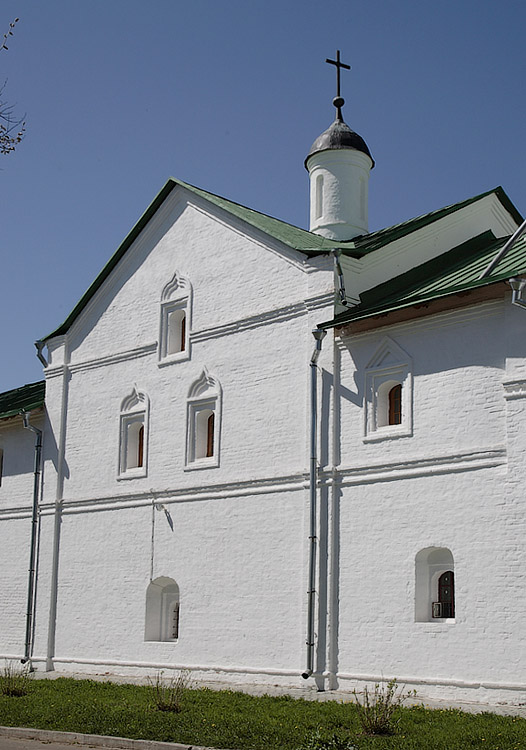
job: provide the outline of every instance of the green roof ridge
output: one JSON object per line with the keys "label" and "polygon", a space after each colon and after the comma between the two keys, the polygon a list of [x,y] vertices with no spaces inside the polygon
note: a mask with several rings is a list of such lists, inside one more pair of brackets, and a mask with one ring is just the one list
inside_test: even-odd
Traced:
{"label": "green roof ridge", "polygon": [[174,188],[179,186],[188,190],[278,240],[287,246],[308,256],[327,253],[338,248],[345,254],[358,258],[445,216],[493,193],[497,195],[507,210],[521,223],[522,218],[501,187],[486,192],[463,201],[407,221],[400,224],[346,241],[335,241],[308,231],[197,187],[171,176],[149,206],[136,223],[61,325],[41,339],[39,343],[43,343],[56,336],[64,335],[107,278]]}

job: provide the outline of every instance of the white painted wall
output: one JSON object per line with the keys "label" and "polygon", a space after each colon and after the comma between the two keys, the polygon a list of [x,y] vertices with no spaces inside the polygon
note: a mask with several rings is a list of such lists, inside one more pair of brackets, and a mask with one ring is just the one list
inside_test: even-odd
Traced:
{"label": "white painted wall", "polygon": [[[36,667],[87,672],[152,673],[157,666],[190,666],[198,676],[224,680],[313,686],[304,682],[308,535],[308,492],[309,360],[314,344],[310,329],[333,316],[329,296],[333,281],[330,259],[308,261],[278,246],[266,249],[235,223],[231,231],[209,211],[175,202],[147,230],[109,284],[103,286],[67,336],[53,342],[47,377],[44,492],[42,506],[34,656]],[[526,365],[523,334],[526,317],[506,301],[494,301],[356,335],[334,345],[327,335],[319,363],[320,481],[316,666],[329,677],[316,682],[326,687],[363,685],[363,679],[394,675],[427,695],[516,702],[525,701],[524,658],[524,484]],[[32,435],[10,427],[9,442],[29,452],[18,472],[0,491],[0,598],[0,656],[22,654],[30,526]],[[364,441],[364,375],[386,335],[406,354],[411,364],[413,417],[409,436]],[[205,368],[222,387],[221,449],[218,466],[185,471],[187,395]],[[454,623],[415,622],[415,555],[428,546],[450,548],[455,561],[457,615]],[[177,269],[194,285],[189,357],[160,367],[157,349],[161,291]],[[150,399],[147,476],[118,480],[120,407],[135,386]],[[173,578],[180,588],[180,635],[177,642],[144,642],[145,602],[149,581],[162,576]]]}

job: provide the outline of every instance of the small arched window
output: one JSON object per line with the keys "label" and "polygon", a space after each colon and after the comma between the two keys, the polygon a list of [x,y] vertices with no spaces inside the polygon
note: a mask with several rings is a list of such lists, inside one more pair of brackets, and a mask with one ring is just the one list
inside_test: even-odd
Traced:
{"label": "small arched window", "polygon": [[167,321],[168,325],[166,348],[166,356],[185,351],[186,345],[186,311],[183,307],[169,312]]}
{"label": "small arched window", "polygon": [[174,579],[163,576],[154,580],[149,584],[146,595],[145,641],[170,641],[179,639],[180,605],[180,596],[179,587]]}
{"label": "small arched window", "polygon": [[388,397],[388,425],[399,425],[402,421],[402,388],[401,384],[397,384],[389,390]]}
{"label": "small arched window", "polygon": [[415,561],[415,622],[428,622],[439,619],[446,620],[453,620],[455,615],[454,564],[453,555],[448,548],[429,547],[418,552]]}
{"label": "small arched window", "polygon": [[214,456],[214,434],[215,416],[213,408],[200,409],[196,413],[196,420],[195,429],[196,433],[195,440],[196,444],[195,455],[195,459],[204,458],[208,458]]}
{"label": "small arched window", "polygon": [[315,215],[317,219],[321,218],[323,214],[323,186],[324,180],[322,174],[318,174],[316,178],[315,203]]}

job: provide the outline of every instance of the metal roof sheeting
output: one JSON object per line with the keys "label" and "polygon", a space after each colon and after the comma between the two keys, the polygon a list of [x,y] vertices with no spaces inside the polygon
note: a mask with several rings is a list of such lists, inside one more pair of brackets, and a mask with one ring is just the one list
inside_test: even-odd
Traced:
{"label": "metal roof sheeting", "polygon": [[481,274],[491,260],[504,245],[508,238],[496,239],[491,231],[487,231],[449,251],[403,274],[362,293],[360,304],[338,315],[331,321],[320,325],[324,328],[328,328],[377,315],[384,314],[406,307],[495,283],[526,272],[526,237],[520,239],[497,265],[489,276],[481,279]]}
{"label": "metal roof sheeting", "polygon": [[19,388],[0,393],[0,419],[6,419],[17,415],[24,411],[28,412],[40,408],[44,405],[45,395],[45,381],[37,381],[39,382],[25,385]]}
{"label": "metal roof sheeting", "polygon": [[174,178],[170,178],[73,309],[64,322],[48,335],[41,339],[41,344],[56,336],[65,334],[85,307],[112,272],[131,245],[140,234],[172,191],[178,187],[183,188],[224,210],[253,227],[280,241],[285,245],[308,256],[325,254],[335,249],[341,250],[343,254],[359,258],[444,217],[494,193],[518,224],[522,223],[522,218],[501,187],[481,194],[474,197],[388,228],[357,237],[349,241],[334,241],[269,216]]}

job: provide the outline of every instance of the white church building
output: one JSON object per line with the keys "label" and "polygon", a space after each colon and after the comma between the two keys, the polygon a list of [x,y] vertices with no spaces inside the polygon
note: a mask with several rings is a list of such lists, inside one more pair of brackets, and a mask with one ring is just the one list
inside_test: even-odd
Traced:
{"label": "white church building", "polygon": [[0,394],[0,658],[27,661],[34,670],[147,675],[158,669],[189,668],[197,680],[349,690],[392,676],[425,697],[513,703],[526,702],[526,315],[522,276],[526,277],[526,239],[508,241],[524,221],[501,187],[380,231],[368,232],[368,180],[374,162],[365,141],[344,123],[338,96],[335,122],[315,140],[305,162],[310,180],[310,230],[300,229],[171,177],[64,322],[36,344],[46,380]]}

